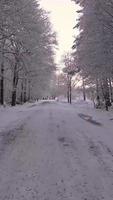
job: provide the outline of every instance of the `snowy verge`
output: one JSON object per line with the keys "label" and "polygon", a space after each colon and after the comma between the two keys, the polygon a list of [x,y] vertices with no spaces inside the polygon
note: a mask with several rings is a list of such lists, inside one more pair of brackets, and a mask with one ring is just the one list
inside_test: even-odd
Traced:
{"label": "snowy verge", "polygon": [[41,103],[36,102],[34,103],[27,103],[23,105],[18,105],[14,107],[10,107],[8,106],[4,107],[0,107],[0,133],[2,132],[11,130],[23,122],[23,120],[27,118],[36,110],[36,106],[37,106]]}

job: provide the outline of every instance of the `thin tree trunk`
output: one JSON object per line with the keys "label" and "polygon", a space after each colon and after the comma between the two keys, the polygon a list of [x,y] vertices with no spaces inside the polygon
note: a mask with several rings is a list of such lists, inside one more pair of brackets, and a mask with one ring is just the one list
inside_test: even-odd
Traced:
{"label": "thin tree trunk", "polygon": [[30,80],[28,82],[28,101],[30,101],[31,95],[31,91]]}
{"label": "thin tree trunk", "polygon": [[23,102],[23,82],[22,80],[21,87],[21,97],[20,95],[21,105]]}
{"label": "thin tree trunk", "polygon": [[14,106],[16,105],[16,96],[17,90],[18,78],[17,65],[18,65],[16,62],[14,70],[13,83],[12,97],[12,101],[11,105]]}
{"label": "thin tree trunk", "polygon": [[110,89],[109,87],[110,91],[110,97],[112,103],[113,101],[113,91],[112,87],[111,78],[109,78],[109,83]]}
{"label": "thin tree trunk", "polygon": [[24,89],[24,103],[26,102],[26,98],[27,90],[26,92],[27,88],[27,81],[25,77]]}
{"label": "thin tree trunk", "polygon": [[99,96],[99,83],[97,78],[96,80],[96,93],[97,99]]}
{"label": "thin tree trunk", "polygon": [[85,102],[86,100],[86,94],[85,83],[83,79],[83,98]]}
{"label": "thin tree trunk", "polygon": [[97,78],[96,80],[96,96],[97,104],[97,108],[101,107],[100,106],[100,102],[99,89],[99,83]]}
{"label": "thin tree trunk", "polygon": [[14,91],[13,89],[12,96],[12,106],[15,106],[16,104],[16,87]]}
{"label": "thin tree trunk", "polygon": [[102,95],[102,101],[104,101],[104,90],[102,81],[101,79],[100,83]]}
{"label": "thin tree trunk", "polygon": [[109,92],[108,79],[106,78],[104,79],[103,80],[103,87],[104,93],[105,107],[108,112],[109,105],[110,106],[111,105]]}
{"label": "thin tree trunk", "polygon": [[4,64],[2,62],[1,67],[1,105],[4,105]]}
{"label": "thin tree trunk", "polygon": [[71,105],[72,101],[72,93],[71,80],[71,76],[69,79],[69,92],[70,90],[69,95],[69,102]]}
{"label": "thin tree trunk", "polygon": [[69,85],[69,76],[66,77],[68,78],[67,85],[67,98],[68,104],[70,102],[69,98],[70,94]]}
{"label": "thin tree trunk", "polygon": [[1,51],[1,74],[0,87],[1,85],[0,92],[0,102],[2,106],[4,103],[4,50],[5,40],[2,41],[1,49],[2,53]]}

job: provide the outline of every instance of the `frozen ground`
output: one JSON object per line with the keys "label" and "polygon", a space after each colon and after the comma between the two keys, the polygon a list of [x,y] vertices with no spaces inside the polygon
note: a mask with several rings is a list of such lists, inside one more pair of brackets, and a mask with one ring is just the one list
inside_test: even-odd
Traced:
{"label": "frozen ground", "polygon": [[13,108],[0,109],[0,200],[113,200],[113,113],[99,110],[94,110],[91,105],[81,102],[73,103],[71,106],[65,103],[55,102],[41,102],[43,103],[27,104],[25,106]]}

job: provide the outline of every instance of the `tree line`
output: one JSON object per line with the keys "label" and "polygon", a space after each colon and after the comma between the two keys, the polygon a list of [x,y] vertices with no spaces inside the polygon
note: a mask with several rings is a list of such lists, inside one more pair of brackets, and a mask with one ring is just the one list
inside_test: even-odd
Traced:
{"label": "tree line", "polygon": [[77,38],[76,37],[73,46],[73,57],[75,61],[76,65],[80,70],[80,74],[83,79],[85,84],[89,85],[92,89],[95,94],[97,100],[100,105],[104,100],[105,104],[107,110],[109,105],[110,106],[113,101],[113,0],[73,0],[76,2],[75,3],[79,4],[80,8],[78,11],[79,17],[77,25],[73,28],[78,29],[79,29],[80,33]]}
{"label": "tree line", "polygon": [[14,107],[17,102],[22,103],[34,98],[38,98],[42,97],[49,88],[51,76],[55,69],[54,56],[54,50],[57,44],[56,35],[52,28],[48,15],[40,6],[39,2],[35,0],[1,0],[0,3],[0,104],[9,103]]}

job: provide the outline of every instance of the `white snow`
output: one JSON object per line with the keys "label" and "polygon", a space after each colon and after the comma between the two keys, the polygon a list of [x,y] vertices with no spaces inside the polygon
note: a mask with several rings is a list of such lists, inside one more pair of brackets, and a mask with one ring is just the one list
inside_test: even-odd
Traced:
{"label": "white snow", "polygon": [[39,103],[37,102],[33,103],[27,103],[22,106],[20,105],[13,107],[8,106],[4,107],[0,107],[0,132],[6,129],[10,129],[11,128],[12,130],[13,126],[15,127],[16,125],[21,123],[22,121],[23,123],[23,120],[30,116],[33,111],[35,110],[35,106],[39,104],[40,102]]}
{"label": "white snow", "polygon": [[65,103],[50,101],[52,102],[44,101],[35,104],[29,104],[22,106],[18,106],[14,108],[5,108],[0,110],[0,121],[3,121],[3,126],[0,124],[1,133],[5,127],[12,126],[19,123],[20,127],[12,132],[16,133],[16,137],[12,137],[12,134],[6,135],[3,140],[2,149],[0,147],[0,200],[103,200],[101,199],[109,200],[113,200],[113,119],[113,111],[108,112],[94,109],[91,103],[75,102],[71,105]]}

